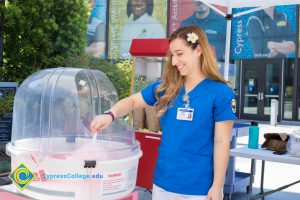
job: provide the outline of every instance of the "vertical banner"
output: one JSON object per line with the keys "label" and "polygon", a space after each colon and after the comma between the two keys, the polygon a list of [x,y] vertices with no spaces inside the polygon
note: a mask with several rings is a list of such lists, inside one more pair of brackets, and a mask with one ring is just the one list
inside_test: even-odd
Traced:
{"label": "vertical banner", "polygon": [[16,93],[17,87],[17,83],[13,82],[0,82],[0,144],[4,143],[5,144],[11,140],[12,121],[13,107],[13,103],[14,97]]}
{"label": "vertical banner", "polygon": [[298,16],[299,17],[298,22],[299,22],[298,25],[298,34],[299,32],[298,39],[298,49],[299,47],[298,52],[298,56],[300,59],[300,5],[297,7],[299,7]]}
{"label": "vertical banner", "polygon": [[[271,7],[248,14],[234,19],[232,22],[231,53],[231,59],[241,59],[264,58],[296,58],[296,52],[296,5],[290,5],[288,6],[281,6]],[[234,9],[232,13],[238,13],[249,9]]]}
{"label": "vertical banner", "polygon": [[124,1],[114,0],[110,0],[109,9],[109,28],[108,55],[109,59],[130,59],[131,57],[129,51],[132,39],[137,38],[166,38],[167,14],[167,0],[130,0]]}
{"label": "vertical banner", "polygon": [[[183,26],[191,25],[193,24],[198,26],[202,28],[205,32],[207,36],[209,42],[213,49],[215,50],[217,59],[219,61],[224,61],[225,55],[226,33],[226,25],[227,23],[223,16],[217,13],[212,9],[201,2],[193,0],[170,0],[170,13],[169,20],[170,18],[169,26],[170,34],[175,31],[178,27]],[[226,8],[218,6],[216,6],[220,9],[226,13]]]}
{"label": "vertical banner", "polygon": [[181,22],[191,16],[192,12],[193,14],[195,10],[195,6],[192,0],[171,0],[170,3],[170,12],[169,20],[170,18],[169,27],[169,35],[173,33],[178,27],[180,27]]}
{"label": "vertical banner", "polygon": [[105,52],[106,30],[106,22],[107,4],[106,0],[88,0],[90,13],[89,14],[89,18],[87,26],[87,46],[85,49],[86,53],[87,53],[92,56],[105,59]]}

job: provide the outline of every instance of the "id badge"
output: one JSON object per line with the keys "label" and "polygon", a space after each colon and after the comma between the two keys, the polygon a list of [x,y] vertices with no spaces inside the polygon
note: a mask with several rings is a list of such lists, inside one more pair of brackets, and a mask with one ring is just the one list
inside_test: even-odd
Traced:
{"label": "id badge", "polygon": [[181,120],[192,121],[193,119],[194,109],[190,108],[178,108],[177,112],[177,116],[176,118],[177,120]]}

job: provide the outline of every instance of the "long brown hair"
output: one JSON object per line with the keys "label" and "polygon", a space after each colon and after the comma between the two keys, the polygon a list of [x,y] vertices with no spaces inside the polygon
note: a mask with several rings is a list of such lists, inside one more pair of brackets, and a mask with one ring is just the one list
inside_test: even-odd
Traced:
{"label": "long brown hair", "polygon": [[[188,46],[189,46],[194,50],[199,45],[203,53],[200,56],[200,63],[199,67],[203,75],[209,79],[215,80],[220,82],[227,83],[222,76],[220,76],[216,60],[213,55],[213,53],[208,43],[207,37],[202,29],[195,25],[189,25],[191,26],[186,26],[178,28],[175,32],[173,32],[169,39],[169,45],[174,39],[180,38],[184,40]],[[172,65],[172,55],[169,51],[167,65],[162,78],[162,82],[159,87],[155,91],[155,97],[160,100],[155,104],[155,108],[159,117],[163,115],[166,111],[170,102],[175,99],[180,90],[183,85],[184,81],[184,77],[180,75],[178,69]],[[194,43],[187,41],[187,34],[193,32],[198,36],[198,40]],[[159,98],[158,97],[160,93],[164,94]]]}

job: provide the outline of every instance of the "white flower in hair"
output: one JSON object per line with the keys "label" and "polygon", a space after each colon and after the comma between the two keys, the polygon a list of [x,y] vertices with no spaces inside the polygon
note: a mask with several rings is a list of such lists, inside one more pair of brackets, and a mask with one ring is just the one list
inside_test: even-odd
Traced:
{"label": "white flower in hair", "polygon": [[189,33],[187,34],[188,38],[187,36],[187,41],[190,41],[194,44],[198,39],[198,35],[193,32],[191,33]]}

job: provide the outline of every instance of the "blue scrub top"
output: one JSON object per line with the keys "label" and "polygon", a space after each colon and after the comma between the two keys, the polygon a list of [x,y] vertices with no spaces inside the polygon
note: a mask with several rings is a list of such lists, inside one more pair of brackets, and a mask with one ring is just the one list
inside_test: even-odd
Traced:
{"label": "blue scrub top", "polygon": [[[231,89],[225,84],[210,79],[206,79],[201,82],[191,91],[188,94],[190,98],[190,107],[194,109],[193,121],[177,120],[177,108],[184,108],[184,103],[182,98],[185,93],[185,88],[183,87],[175,99],[173,105],[169,106],[165,114],[160,118],[160,122],[162,130],[162,140],[159,149],[159,154],[156,165],[154,177],[154,183],[158,186],[170,192],[192,195],[207,195],[213,181],[213,156],[214,134],[214,126],[215,122],[235,119],[235,108],[233,104],[235,98]],[[143,89],[141,93],[144,100],[148,105],[153,106],[157,100],[153,94],[161,82],[156,82]]]}

